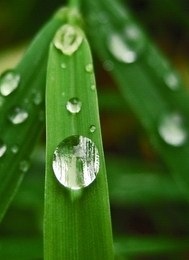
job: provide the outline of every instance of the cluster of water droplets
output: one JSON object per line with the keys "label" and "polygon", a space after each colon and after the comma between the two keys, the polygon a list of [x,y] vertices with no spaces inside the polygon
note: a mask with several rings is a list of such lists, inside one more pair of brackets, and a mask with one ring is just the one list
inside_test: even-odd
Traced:
{"label": "cluster of water droplets", "polygon": [[88,186],[95,180],[97,175],[99,171],[99,155],[98,150],[94,143],[88,138],[83,136],[76,135],[70,136],[62,141],[57,147],[54,152],[53,159],[53,170],[56,177],[59,182],[64,186],[70,189],[74,190],[78,190]]}
{"label": "cluster of water droplets", "polygon": [[177,147],[181,146],[185,144],[187,139],[188,139],[188,132],[185,126],[184,120],[183,116],[179,113],[175,113],[177,112],[173,113],[167,114],[161,119],[158,129],[158,131],[162,139],[168,144],[172,146]]}
{"label": "cluster of water droplets", "polygon": [[139,28],[135,25],[131,23],[128,23],[122,31],[118,32],[114,32],[110,33],[109,37],[107,42],[108,48],[113,57],[119,61],[127,64],[134,63],[138,58],[140,54],[143,50],[145,46],[145,38],[143,34]]}

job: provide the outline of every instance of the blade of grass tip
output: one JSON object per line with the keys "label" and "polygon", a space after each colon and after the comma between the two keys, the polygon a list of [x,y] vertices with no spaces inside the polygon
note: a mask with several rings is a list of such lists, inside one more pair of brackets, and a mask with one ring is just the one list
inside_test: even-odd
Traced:
{"label": "blade of grass tip", "polygon": [[136,114],[141,123],[148,133],[151,141],[155,148],[159,153],[181,189],[188,197],[189,175],[189,165],[188,161],[189,153],[189,126],[187,118],[189,117],[189,96],[187,90],[184,88],[181,80],[170,65],[156,49],[143,32],[131,15],[130,12],[117,2],[110,0],[98,1],[84,1],[83,7],[88,23],[88,31],[95,49],[102,60],[108,60],[113,63],[112,75],[116,80],[124,97]]}
{"label": "blade of grass tip", "polygon": [[23,177],[29,166],[29,158],[38,136],[44,124],[43,116],[44,106],[44,98],[45,80],[48,48],[50,40],[53,36],[58,27],[62,24],[64,18],[67,14],[67,8],[58,12],[51,20],[41,31],[33,42],[23,58],[14,70],[9,70],[2,74],[0,78],[0,125],[2,126],[0,130],[0,220],[1,220]]}
{"label": "blade of grass tip", "polygon": [[47,75],[46,100],[46,127],[47,131],[46,158],[45,206],[44,229],[44,249],[45,259],[113,259],[112,233],[111,228],[109,204],[106,175],[101,136],[99,117],[97,96],[92,61],[90,50],[88,43],[81,29],[75,24],[68,23],[59,29],[50,47]]}

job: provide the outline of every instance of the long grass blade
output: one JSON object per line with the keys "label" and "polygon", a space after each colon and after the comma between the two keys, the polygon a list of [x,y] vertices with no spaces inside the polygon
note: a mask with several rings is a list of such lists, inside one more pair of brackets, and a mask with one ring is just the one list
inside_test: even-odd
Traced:
{"label": "long grass blade", "polygon": [[125,99],[136,114],[141,123],[147,132],[154,147],[159,153],[166,164],[168,169],[173,175],[181,189],[188,194],[189,178],[189,165],[188,161],[189,153],[189,127],[187,118],[189,117],[189,96],[187,91],[183,86],[181,78],[149,40],[140,27],[133,18],[130,11],[117,2],[112,0],[106,0],[102,1],[99,0],[95,1],[84,1],[83,9],[84,9],[89,29],[88,32],[91,38],[91,43],[95,42],[94,48],[102,61],[107,60],[112,63],[113,68],[111,72],[113,76],[116,80]]}
{"label": "long grass blade", "polygon": [[[82,31],[75,24],[70,23],[64,25],[57,33],[50,47],[47,75],[46,104],[46,118],[47,138],[45,200],[44,245],[45,259],[113,259],[113,255],[112,238],[106,175],[102,145],[100,128],[98,106],[96,90],[91,54],[87,41]],[[99,172],[90,186],[85,182],[91,176],[87,176],[90,170],[93,175],[98,159],[96,157],[97,153],[94,149],[93,143],[97,147],[99,154],[99,159],[100,165]],[[85,172],[86,176],[83,180],[83,175],[86,165],[87,169]],[[69,35],[73,36],[72,41],[69,42]],[[91,159],[97,161],[91,164]],[[68,170],[68,174],[64,180],[64,177]],[[86,145],[81,144],[81,139]],[[56,179],[53,169],[57,175]]]}
{"label": "long grass blade", "polygon": [[[25,173],[29,167],[29,158],[36,141],[44,125],[44,98],[45,80],[47,61],[48,48],[50,40],[59,26],[61,25],[63,19],[58,11],[58,13],[41,31],[34,40],[30,47],[23,58],[14,70],[11,70],[1,76],[0,81],[0,126],[1,124],[0,135],[1,138],[0,143],[0,220],[1,220],[21,181]],[[66,10],[61,11],[62,17]]]}

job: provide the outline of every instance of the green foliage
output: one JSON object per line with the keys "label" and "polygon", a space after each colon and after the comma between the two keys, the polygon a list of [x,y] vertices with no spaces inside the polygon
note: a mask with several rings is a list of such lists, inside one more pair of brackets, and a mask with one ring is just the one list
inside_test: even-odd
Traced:
{"label": "green foliage", "polygon": [[[188,246],[189,228],[188,224],[189,210],[188,206],[189,164],[187,160],[189,155],[189,125],[187,119],[189,115],[189,94],[179,74],[147,35],[141,23],[134,18],[133,11],[127,7],[137,4],[132,1],[95,0],[84,0],[80,2],[80,10],[82,14],[82,19],[74,7],[79,6],[79,2],[72,0],[69,8],[60,9],[41,30],[16,68],[10,72],[14,80],[8,77],[8,83],[13,85],[13,90],[1,89],[6,73],[0,77],[0,173],[0,218],[2,222],[0,228],[0,259],[43,259],[93,259],[113,259],[113,253],[116,259],[188,259]],[[159,17],[159,12],[166,16],[170,9],[173,19],[177,18],[183,28],[188,29],[188,22],[184,8],[184,1],[156,0],[149,4],[149,9]],[[99,154],[100,169],[90,186],[85,181],[71,178],[64,181],[56,176],[54,164],[57,159],[63,175],[65,169],[63,163],[72,164],[70,172],[80,174],[84,171],[82,160],[86,160],[88,174],[92,155],[93,167],[98,168],[97,150]],[[81,145],[77,140],[85,140],[91,149],[89,155],[81,156]],[[98,109],[100,111],[106,162],[105,166]],[[66,144],[70,146],[62,154],[58,154],[58,149]],[[23,10],[30,10],[36,1],[30,1],[30,7],[23,4]],[[156,16],[147,11],[146,24],[148,18],[155,21]],[[40,136],[46,126],[46,142]],[[110,219],[109,199],[111,207],[112,227]],[[80,186],[78,191],[73,187],[73,183]],[[32,156],[32,151],[38,140],[38,145]],[[26,176],[18,192],[18,188],[24,176]],[[46,165],[45,177],[41,174]],[[22,21],[27,17],[26,13],[21,17]],[[114,243],[112,240],[112,228],[114,236]],[[44,149],[46,143],[46,158]],[[91,49],[93,54],[93,61],[91,55]],[[44,200],[45,209],[43,214]]]}

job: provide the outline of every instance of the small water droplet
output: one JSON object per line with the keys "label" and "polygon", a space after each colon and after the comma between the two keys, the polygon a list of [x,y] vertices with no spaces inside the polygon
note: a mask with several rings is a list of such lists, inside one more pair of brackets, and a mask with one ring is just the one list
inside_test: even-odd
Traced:
{"label": "small water droplet", "polygon": [[86,72],[91,73],[93,72],[93,65],[91,64],[87,64],[85,67]]}
{"label": "small water droplet", "polygon": [[138,57],[136,51],[129,47],[129,46],[123,38],[118,34],[112,34],[108,42],[108,46],[109,50],[116,59],[122,62],[127,63],[132,63],[136,61]]}
{"label": "small water droplet", "polygon": [[78,190],[88,186],[95,180],[99,170],[99,155],[98,150],[93,142],[89,138],[82,136],[75,135],[68,137],[61,142],[57,147],[54,152],[53,159],[53,165],[52,163],[54,173],[58,181],[64,186],[73,190]]}
{"label": "small water droplet", "polygon": [[173,73],[168,73],[164,78],[164,80],[167,86],[172,90],[178,90],[180,86],[179,85],[179,78]]}
{"label": "small water droplet", "polygon": [[91,86],[91,90],[93,90],[93,92],[96,88],[96,87],[93,83]]}
{"label": "small water droplet", "polygon": [[91,133],[94,133],[96,130],[96,126],[95,125],[91,125],[89,129]]}
{"label": "small water droplet", "polygon": [[20,162],[19,167],[20,170],[25,173],[26,172],[29,170],[30,165],[28,161],[26,160],[24,160]]}
{"label": "small water droplet", "polygon": [[187,132],[184,126],[183,117],[178,113],[173,113],[163,117],[161,121],[159,126],[158,131],[163,140],[167,143],[171,145],[176,147],[180,146],[184,144],[188,136]]}
{"label": "small water droplet", "polygon": [[103,63],[103,68],[107,71],[112,71],[114,67],[114,66],[113,62],[109,60],[105,60]]}
{"label": "small water droplet", "polygon": [[73,114],[78,113],[80,112],[82,104],[80,100],[78,98],[74,97],[75,98],[72,98],[67,102],[66,107],[69,112]]}
{"label": "small water droplet", "polygon": [[62,26],[57,32],[54,39],[54,44],[57,49],[61,50],[63,54],[70,56],[76,51],[77,51],[81,44],[83,40],[83,34],[79,27],[74,26],[67,24],[66,24]]}
{"label": "small water droplet", "polygon": [[4,155],[7,149],[7,147],[0,139],[0,158]]}
{"label": "small water droplet", "polygon": [[20,81],[20,75],[14,71],[12,70],[8,70],[1,75],[0,80],[0,91],[3,96],[7,96],[11,94],[14,90],[16,90],[19,85]]}
{"label": "small water droplet", "polygon": [[36,91],[33,93],[33,103],[36,105],[40,105],[42,102],[42,96],[40,92]]}
{"label": "small water droplet", "polygon": [[13,145],[11,148],[12,153],[16,154],[16,152],[17,154],[19,149],[18,145]]}
{"label": "small water droplet", "polygon": [[127,24],[120,33],[113,33],[111,34],[109,39],[108,40],[108,46],[109,50],[116,59],[122,62],[127,63],[131,63],[135,62],[138,58],[140,53],[144,50],[145,44],[146,42],[145,37],[141,31],[136,25],[129,23],[127,23]]}
{"label": "small water droplet", "polygon": [[62,69],[66,69],[66,64],[65,63],[61,63],[61,67]]}
{"label": "small water droplet", "polygon": [[9,116],[9,120],[14,124],[20,124],[24,122],[25,122],[28,117],[28,112],[25,110],[21,108],[17,107],[16,107]]}

